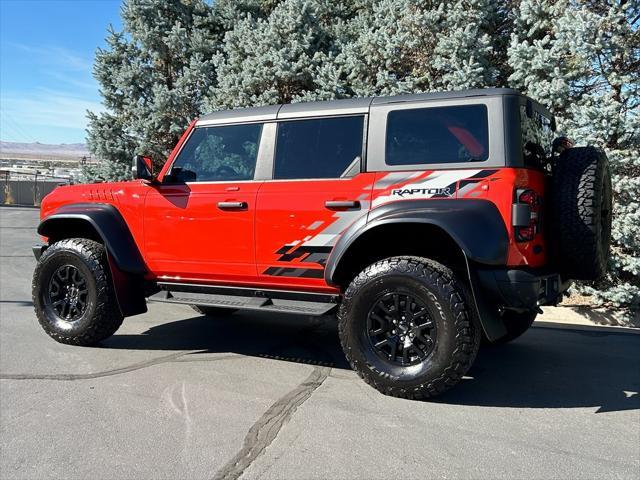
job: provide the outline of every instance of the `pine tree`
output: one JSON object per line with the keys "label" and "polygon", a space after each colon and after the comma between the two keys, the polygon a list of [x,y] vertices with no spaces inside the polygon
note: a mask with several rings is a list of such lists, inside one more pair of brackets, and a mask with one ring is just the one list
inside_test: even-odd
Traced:
{"label": "pine tree", "polygon": [[354,95],[381,95],[398,93],[443,90],[478,87],[495,83],[499,72],[491,63],[494,53],[491,39],[487,33],[498,28],[499,12],[493,1],[485,0],[463,0],[436,3],[407,0],[371,0],[351,22],[337,61],[344,76],[343,82]]}
{"label": "pine tree", "polygon": [[89,113],[88,143],[91,151],[104,161],[130,165],[133,154],[142,153],[152,157],[159,167],[190,120],[200,113],[203,99],[202,95],[216,79],[213,57],[221,37],[221,28],[210,15],[210,7],[202,0],[127,0],[122,7],[123,32],[119,32],[109,29],[106,49],[98,49],[93,73],[100,83],[103,102],[107,111],[99,114]]}
{"label": "pine tree", "polygon": [[513,72],[510,79],[513,85],[548,106],[558,117],[561,130],[580,144],[591,144],[604,148],[611,162],[614,188],[613,255],[609,275],[597,285],[581,285],[581,291],[594,295],[597,301],[618,306],[638,308],[640,301],[640,118],[638,111],[640,104],[640,35],[638,31],[640,8],[637,3],[622,1],[613,2],[585,1],[576,4],[567,0],[522,0],[516,14],[516,27],[509,50],[509,62]]}
{"label": "pine tree", "polygon": [[245,14],[225,36],[223,50],[217,55],[218,83],[211,88],[207,105],[211,110],[291,102],[305,100],[333,98],[335,85],[327,87],[328,82],[320,80],[331,75],[331,66],[335,51],[335,41],[336,23],[341,21],[340,17],[351,11],[343,5],[327,1],[303,0],[285,0],[280,2],[268,2],[271,9],[263,10],[261,15]]}

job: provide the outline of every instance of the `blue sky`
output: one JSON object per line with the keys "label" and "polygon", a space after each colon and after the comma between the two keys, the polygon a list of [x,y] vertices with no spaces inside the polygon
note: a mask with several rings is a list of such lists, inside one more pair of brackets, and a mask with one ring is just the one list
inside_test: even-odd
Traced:
{"label": "blue sky", "polygon": [[109,23],[119,30],[121,24],[119,18],[120,0],[0,0],[0,140],[5,141],[53,143],[80,143],[85,141],[86,110],[101,111],[97,82],[92,78],[92,64],[96,48],[103,45]]}

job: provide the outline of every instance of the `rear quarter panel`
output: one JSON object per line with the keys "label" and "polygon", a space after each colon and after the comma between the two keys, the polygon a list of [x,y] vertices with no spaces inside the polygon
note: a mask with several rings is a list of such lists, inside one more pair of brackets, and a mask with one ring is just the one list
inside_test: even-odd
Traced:
{"label": "rear quarter panel", "polygon": [[534,170],[509,168],[471,168],[467,169],[433,170],[394,172],[380,172],[376,174],[372,198],[372,208],[391,202],[422,199],[453,198],[463,201],[467,199],[482,199],[494,203],[500,212],[509,235],[508,266],[519,266],[540,267],[546,263],[546,245],[543,230],[530,242],[516,242],[512,226],[512,207],[515,189],[526,188],[536,191],[539,195],[544,196],[545,179],[543,173]]}

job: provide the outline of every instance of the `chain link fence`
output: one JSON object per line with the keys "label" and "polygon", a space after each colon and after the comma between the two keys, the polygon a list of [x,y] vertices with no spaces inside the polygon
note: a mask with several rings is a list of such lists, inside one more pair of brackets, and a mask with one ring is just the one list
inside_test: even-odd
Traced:
{"label": "chain link fence", "polygon": [[18,173],[7,171],[0,171],[0,205],[40,206],[42,199],[49,193],[59,186],[70,184],[70,179],[63,177],[58,177],[44,174],[28,173]]}

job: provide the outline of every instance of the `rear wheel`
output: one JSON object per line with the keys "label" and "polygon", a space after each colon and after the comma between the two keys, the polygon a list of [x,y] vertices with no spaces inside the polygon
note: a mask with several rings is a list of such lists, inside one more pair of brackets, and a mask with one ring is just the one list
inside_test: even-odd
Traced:
{"label": "rear wheel", "polygon": [[92,240],[75,238],[63,240],[53,244],[44,252],[35,269],[32,285],[32,297],[38,321],[48,335],[61,343],[86,346],[95,344],[114,334],[122,323],[123,319],[116,300],[111,280],[104,246]]}
{"label": "rear wheel", "polygon": [[478,350],[481,336],[479,324],[465,297],[465,288],[448,268],[432,260],[415,257],[392,257],[378,262],[368,267],[353,280],[346,292],[338,314],[340,339],[346,356],[352,367],[365,381],[384,394],[413,399],[427,398],[442,393],[457,383],[473,363]]}

